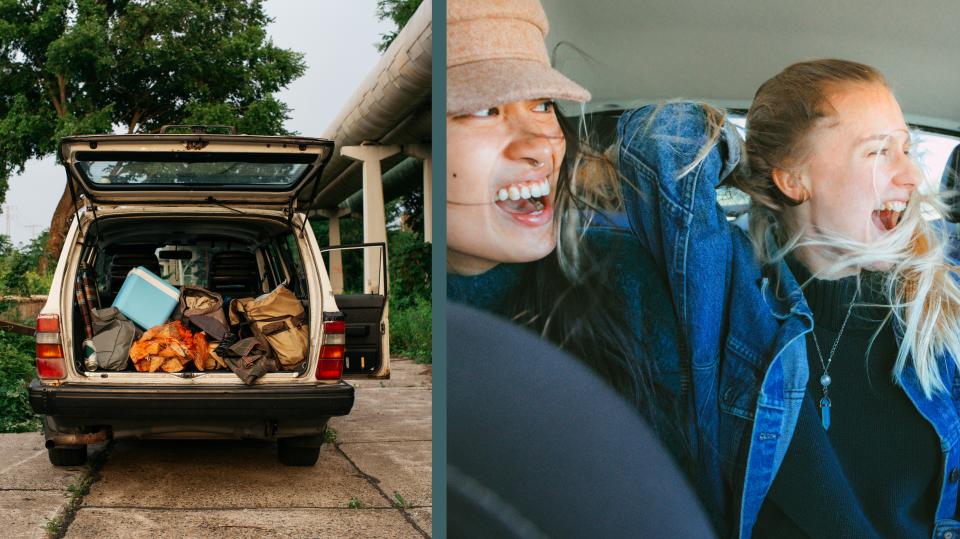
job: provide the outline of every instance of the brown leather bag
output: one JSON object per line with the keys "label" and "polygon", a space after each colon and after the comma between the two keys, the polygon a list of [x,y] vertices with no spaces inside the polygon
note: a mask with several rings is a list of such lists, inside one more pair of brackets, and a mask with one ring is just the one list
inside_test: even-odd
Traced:
{"label": "brown leather bag", "polygon": [[242,298],[231,301],[229,311],[230,325],[248,324],[254,336],[270,349],[284,370],[294,370],[306,358],[308,347],[308,328],[302,303],[291,291],[282,284],[269,293],[255,298]]}
{"label": "brown leather bag", "polygon": [[279,369],[276,359],[270,356],[269,350],[257,338],[251,337],[239,341],[229,347],[228,354],[223,355],[223,359],[232,371],[247,385],[251,385],[260,377],[270,372],[275,372]]}
{"label": "brown leather bag", "polygon": [[219,341],[223,339],[224,335],[229,329],[223,307],[223,300],[221,295],[197,286],[183,285],[177,309],[177,315],[203,330],[212,340]]}

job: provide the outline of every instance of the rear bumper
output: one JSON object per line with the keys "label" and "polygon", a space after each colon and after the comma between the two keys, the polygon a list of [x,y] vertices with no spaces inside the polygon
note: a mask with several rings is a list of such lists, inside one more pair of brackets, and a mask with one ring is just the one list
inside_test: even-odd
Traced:
{"label": "rear bumper", "polygon": [[47,386],[34,379],[29,386],[29,399],[32,409],[39,414],[81,421],[88,424],[109,424],[116,421],[164,421],[177,420],[209,422],[218,419],[233,421],[306,419],[345,415],[349,413],[354,401],[354,388],[345,382],[323,385],[280,385],[180,387],[159,386],[77,385]]}

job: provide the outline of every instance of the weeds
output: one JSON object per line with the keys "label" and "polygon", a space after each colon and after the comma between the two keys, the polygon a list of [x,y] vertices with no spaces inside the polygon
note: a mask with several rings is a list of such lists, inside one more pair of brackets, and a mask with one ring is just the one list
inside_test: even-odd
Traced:
{"label": "weeds", "polygon": [[0,432],[20,432],[39,431],[41,423],[40,419],[32,410],[29,404],[27,387],[35,373],[34,360],[34,338],[0,331]]}
{"label": "weeds", "polygon": [[59,535],[60,529],[63,524],[63,514],[59,514],[48,521],[45,526],[45,530],[49,538],[50,537],[55,537]]}
{"label": "weeds", "polygon": [[404,509],[409,507],[408,502],[404,498],[398,491],[394,491],[394,497],[395,499],[393,503],[396,508],[400,509]]}
{"label": "weeds", "polygon": [[324,432],[324,442],[327,443],[332,444],[336,442],[338,437],[338,433],[333,427],[327,426]]}
{"label": "weeds", "polygon": [[432,307],[429,300],[422,298],[417,298],[412,306],[404,308],[391,309],[390,316],[391,347],[395,348],[395,355],[409,357],[418,363],[432,363]]}
{"label": "weeds", "polygon": [[60,538],[75,517],[84,496],[88,494],[92,484],[96,481],[99,470],[105,460],[112,445],[112,441],[106,448],[92,456],[84,466],[82,473],[77,476],[67,488],[67,494],[68,500],[66,505],[56,517],[47,523],[46,529],[49,538]]}
{"label": "weeds", "polygon": [[355,497],[351,497],[348,503],[348,509],[363,509],[367,507],[362,501]]}

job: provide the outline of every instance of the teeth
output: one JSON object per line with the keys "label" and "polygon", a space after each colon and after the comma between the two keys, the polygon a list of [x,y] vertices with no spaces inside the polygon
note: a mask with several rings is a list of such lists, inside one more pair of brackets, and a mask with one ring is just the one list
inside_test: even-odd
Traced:
{"label": "teeth", "polygon": [[906,203],[901,201],[890,201],[882,203],[878,211],[882,211],[884,210],[902,212],[906,209]]}
{"label": "teeth", "polygon": [[505,201],[508,199],[515,201],[522,199],[538,198],[547,196],[551,193],[550,181],[545,179],[541,181],[523,183],[519,183],[498,189],[495,195],[495,201]]}

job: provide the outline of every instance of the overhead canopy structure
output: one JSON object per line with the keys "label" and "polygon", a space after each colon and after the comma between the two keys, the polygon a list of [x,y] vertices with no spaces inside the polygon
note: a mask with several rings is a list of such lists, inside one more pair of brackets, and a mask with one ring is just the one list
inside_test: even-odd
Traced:
{"label": "overhead canopy structure", "polygon": [[872,0],[825,2],[818,0],[726,0],[718,3],[699,0],[594,0],[590,2],[542,0],[551,25],[548,42],[556,67],[592,91],[593,99],[587,111],[622,109],[646,102],[675,97],[708,99],[721,105],[746,108],[760,84],[795,61],[821,57],[843,58],[870,64],[886,75],[910,122],[960,131],[960,71],[957,60],[960,56],[960,4],[953,0],[927,0],[921,6],[909,3],[878,3]]}

